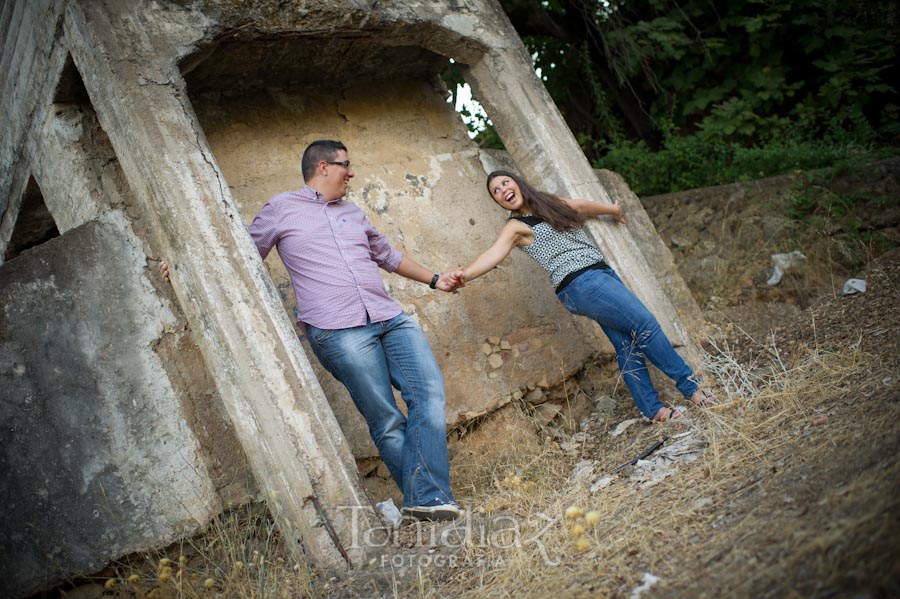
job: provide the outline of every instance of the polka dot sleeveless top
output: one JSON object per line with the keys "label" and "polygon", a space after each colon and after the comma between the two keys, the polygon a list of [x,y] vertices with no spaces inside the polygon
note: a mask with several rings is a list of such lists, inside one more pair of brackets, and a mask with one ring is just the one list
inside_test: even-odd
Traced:
{"label": "polka dot sleeveless top", "polygon": [[531,227],[534,239],[530,245],[521,248],[549,273],[550,282],[558,292],[567,282],[567,277],[593,267],[608,268],[602,253],[593,243],[580,226],[563,232],[557,231],[538,217],[532,215],[510,216]]}

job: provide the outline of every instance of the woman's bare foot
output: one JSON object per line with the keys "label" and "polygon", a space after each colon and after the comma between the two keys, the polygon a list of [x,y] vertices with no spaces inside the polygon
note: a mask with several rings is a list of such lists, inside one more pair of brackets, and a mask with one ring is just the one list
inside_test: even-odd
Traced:
{"label": "woman's bare foot", "polygon": [[696,391],[688,398],[695,406],[702,407],[714,405],[719,403],[718,399],[710,392],[706,389],[698,387]]}
{"label": "woman's bare foot", "polygon": [[666,422],[672,420],[676,420],[680,418],[682,414],[678,411],[672,408],[669,408],[664,406],[657,411],[652,420],[653,424],[654,423]]}

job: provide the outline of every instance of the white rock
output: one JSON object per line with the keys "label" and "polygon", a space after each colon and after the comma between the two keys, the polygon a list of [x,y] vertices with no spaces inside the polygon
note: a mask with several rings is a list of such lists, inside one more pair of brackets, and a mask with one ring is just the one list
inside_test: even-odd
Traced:
{"label": "white rock", "polygon": [[574,468],[572,476],[573,482],[577,482],[588,479],[593,475],[594,469],[594,463],[591,461],[584,460],[577,463]]}
{"label": "white rock", "polygon": [[695,501],[693,504],[693,508],[698,511],[702,510],[707,507],[713,504],[713,499],[710,497],[705,497]]}
{"label": "white rock", "polygon": [[867,288],[866,281],[861,279],[848,279],[844,284],[842,290],[842,295],[850,295],[858,293],[865,293]]}
{"label": "white rock", "polygon": [[637,418],[633,418],[624,421],[618,424],[614,430],[610,432],[610,435],[614,437],[621,435],[624,431],[632,425],[640,421],[641,420]]}
{"label": "white rock", "polygon": [[590,493],[594,493],[609,486],[613,482],[614,478],[613,476],[605,476],[594,482],[590,489]]}
{"label": "white rock", "polygon": [[390,497],[387,500],[377,503],[376,506],[384,519],[389,526],[395,527],[399,525],[402,519],[402,515]]}
{"label": "white rock", "polygon": [[649,573],[645,573],[642,582],[642,584],[634,589],[631,594],[631,599],[636,599],[649,590],[659,582],[660,578]]}
{"label": "white rock", "polygon": [[801,252],[797,251],[792,252],[772,255],[771,258],[773,265],[773,273],[766,285],[772,286],[777,285],[781,280],[785,272],[800,265],[807,257]]}

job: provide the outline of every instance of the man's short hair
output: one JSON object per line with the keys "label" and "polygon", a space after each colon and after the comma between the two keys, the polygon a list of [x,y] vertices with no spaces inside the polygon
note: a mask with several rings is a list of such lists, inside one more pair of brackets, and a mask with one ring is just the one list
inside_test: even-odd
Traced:
{"label": "man's short hair", "polygon": [[334,159],[339,151],[347,151],[346,147],[342,142],[333,140],[318,140],[311,143],[305,150],[302,157],[301,168],[304,181],[309,181],[315,174],[317,166],[320,161],[329,161]]}

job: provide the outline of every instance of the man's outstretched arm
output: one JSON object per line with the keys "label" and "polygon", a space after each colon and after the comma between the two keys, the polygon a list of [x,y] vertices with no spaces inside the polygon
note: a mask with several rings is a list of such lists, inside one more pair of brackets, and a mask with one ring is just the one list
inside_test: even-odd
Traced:
{"label": "man's outstretched arm", "polygon": [[[420,265],[408,257],[404,256],[394,272],[406,278],[430,285],[436,273]],[[447,272],[439,275],[435,285],[435,288],[448,292],[453,291],[462,286],[462,281],[452,276],[452,273]]]}

